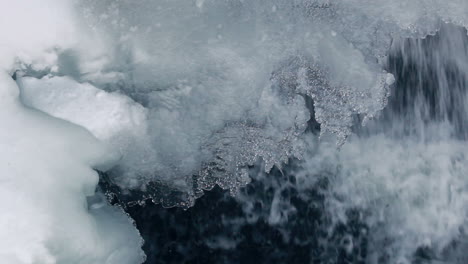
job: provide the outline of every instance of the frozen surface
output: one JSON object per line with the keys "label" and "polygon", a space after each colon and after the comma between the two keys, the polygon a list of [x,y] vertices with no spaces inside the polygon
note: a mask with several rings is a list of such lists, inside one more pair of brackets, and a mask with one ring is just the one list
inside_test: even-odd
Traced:
{"label": "frozen surface", "polygon": [[[204,191],[218,185],[234,194],[250,181],[249,167],[260,166],[266,173],[275,166],[280,169],[291,159],[302,159],[310,171],[331,171],[333,175],[328,209],[338,221],[345,221],[345,210],[359,208],[368,213],[367,221],[377,234],[372,238],[378,255],[381,249],[388,246],[390,259],[407,261],[418,247],[427,246],[440,251],[456,238],[465,221],[464,192],[466,121],[466,73],[466,42],[460,33],[448,30],[443,42],[430,57],[417,40],[405,46],[403,38],[423,38],[434,34],[448,22],[467,28],[468,1],[460,0],[379,1],[363,0],[277,0],[231,1],[145,0],[1,1],[0,26],[1,115],[3,128],[0,139],[3,162],[0,185],[2,198],[12,202],[4,204],[5,225],[15,223],[12,227],[0,229],[9,240],[0,250],[13,263],[67,263],[79,261],[85,263],[138,263],[143,261],[138,233],[120,209],[109,207],[95,191],[97,176],[93,169],[108,170],[109,181],[136,202],[149,198],[166,206],[191,206]],[[386,55],[392,47],[401,48],[403,58],[415,60],[415,68],[437,65],[433,75],[439,88],[434,91],[435,97],[422,93],[411,94],[418,100],[395,106],[379,122],[372,122],[387,104],[392,84],[399,79],[386,71]],[[321,143],[308,145],[311,119],[319,122]],[[271,211],[270,224],[278,223],[281,219],[280,209]],[[25,222],[11,222],[12,216]],[[361,123],[370,124],[368,129],[361,128]],[[413,85],[422,91],[428,87]],[[22,90],[19,101],[17,86]]]}
{"label": "frozen surface", "polygon": [[[132,1],[101,1],[83,0],[77,5],[78,15],[85,18],[90,41],[96,48],[90,53],[85,46],[77,49],[72,57],[77,64],[76,78],[109,91],[120,91],[145,107],[148,112],[148,135],[144,158],[121,164],[112,178],[123,188],[146,190],[148,182],[161,182],[193,197],[200,193],[200,186],[192,182],[201,181],[202,189],[210,189],[215,182],[234,192],[249,181],[244,172],[247,165],[263,160],[268,171],[274,163],[279,166],[289,157],[299,157],[303,144],[297,138],[304,130],[310,111],[298,97],[307,96],[314,100],[315,118],[321,125],[321,135],[333,134],[340,146],[350,134],[354,117],[359,114],[365,122],[376,116],[386,103],[394,77],[383,69],[383,63],[393,39],[400,37],[420,37],[436,32],[442,23],[449,21],[464,27],[467,4],[462,1],[451,4],[439,1],[388,2],[383,1],[142,1],[136,4]],[[280,144],[285,153],[280,154],[274,146]]]}

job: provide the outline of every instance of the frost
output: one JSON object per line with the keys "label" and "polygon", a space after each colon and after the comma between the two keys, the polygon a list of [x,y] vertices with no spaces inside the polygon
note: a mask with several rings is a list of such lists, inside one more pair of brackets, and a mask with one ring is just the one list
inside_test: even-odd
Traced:
{"label": "frost", "polygon": [[[120,43],[111,50],[127,56],[124,62],[131,62],[126,65],[110,56],[99,71],[107,74],[84,74],[82,79],[107,90],[118,90],[131,97],[149,110],[148,142],[151,150],[146,157],[147,163],[138,162],[121,166],[113,180],[123,188],[139,186],[143,189],[148,182],[161,182],[189,192],[200,193],[197,189],[211,188],[215,183],[233,191],[249,181],[244,168],[262,160],[267,171],[293,157],[300,157],[301,141],[300,136],[305,130],[310,114],[304,103],[303,95],[313,97],[316,109],[315,117],[322,125],[322,133],[330,132],[337,134],[340,145],[349,134],[353,115],[362,114],[371,119],[385,104],[387,75],[374,63],[369,63],[367,58],[341,35],[328,36],[322,33],[333,31],[328,22],[336,19],[330,16],[331,3],[299,1],[296,5],[276,0],[273,9],[261,1],[245,2],[226,2],[204,1],[202,6],[197,2],[176,1],[155,3],[149,1],[136,6],[127,1],[103,3],[94,1],[83,1],[84,14],[89,20],[90,28],[111,39],[115,39]],[[284,87],[277,71],[289,62],[294,79],[291,84],[297,87]],[[322,86],[310,79],[310,73],[315,70],[321,72]],[[192,175],[198,182],[192,191]],[[136,179],[136,185],[125,183],[129,179]],[[318,25],[313,16],[324,18]],[[299,63],[291,61],[291,57],[303,60]],[[306,77],[303,68],[309,67]],[[115,78],[108,79],[112,71]],[[90,72],[85,65],[82,71]],[[164,12],[169,9],[176,12]],[[155,24],[152,19],[158,17]]]}
{"label": "frost", "polygon": [[[401,4],[384,1],[318,1],[308,0],[286,1],[181,1],[142,1],[136,4],[132,1],[106,1],[81,0],[74,5],[77,21],[87,21],[79,29],[81,35],[80,44],[56,50],[58,69],[49,71],[53,75],[70,74],[70,68],[65,64],[73,64],[73,77],[79,82],[88,84],[111,93],[118,92],[123,99],[141,105],[138,110],[144,118],[132,131],[123,127],[118,140],[109,140],[121,150],[124,157],[118,166],[110,173],[112,181],[124,190],[146,191],[149,183],[157,183],[196,196],[200,189],[209,188],[215,183],[233,191],[249,181],[243,169],[257,162],[264,162],[267,171],[273,166],[279,166],[289,158],[297,157],[304,147],[301,136],[310,114],[299,97],[312,97],[315,110],[314,117],[321,125],[321,135],[334,134],[338,145],[342,145],[350,134],[356,115],[365,122],[375,117],[385,106],[393,76],[383,70],[383,62],[393,40],[397,37],[419,37],[436,32],[442,23],[450,21],[465,26],[462,9],[467,7],[465,3],[447,4],[437,1],[415,1]],[[102,130],[121,130],[112,123],[102,122]],[[283,78],[289,78],[289,87],[277,88]],[[121,114],[131,108],[124,104],[116,104]],[[93,131],[93,124],[83,120],[76,121]],[[94,105],[87,109],[100,109],[105,112],[108,106]],[[49,109],[52,115],[59,110]],[[280,77],[282,73],[293,77]]]}

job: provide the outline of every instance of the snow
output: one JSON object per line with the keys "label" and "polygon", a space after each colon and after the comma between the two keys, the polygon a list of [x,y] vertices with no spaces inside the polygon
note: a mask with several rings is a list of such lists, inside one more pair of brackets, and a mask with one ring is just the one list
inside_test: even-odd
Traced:
{"label": "snow", "polygon": [[18,87],[8,74],[3,73],[0,78],[2,94],[2,108],[0,118],[3,128],[0,133],[0,156],[2,161],[0,167],[0,194],[3,201],[0,234],[3,243],[0,249],[0,259],[9,263],[123,263],[141,263],[144,256],[140,248],[142,241],[132,222],[120,209],[111,207],[104,202],[101,208],[93,207],[87,201],[87,197],[94,197],[98,178],[97,174],[93,169],[107,170],[118,160],[118,155],[81,127],[49,116],[43,113],[24,107],[18,99]]}
{"label": "snow", "polygon": [[[143,149],[148,148],[148,110],[126,96],[116,92],[109,93],[95,87],[88,83],[79,83],[68,77],[46,77],[40,79],[28,77],[18,78],[21,91],[21,101],[28,106],[40,110],[53,116],[81,126],[89,130],[94,136],[113,147],[114,151],[120,154],[118,165],[121,169],[132,168],[146,158]],[[121,179],[131,185],[133,181],[131,178]]]}
{"label": "snow", "polygon": [[43,263],[48,264],[68,263],[97,264],[107,263],[114,264],[143,263],[144,257],[141,247],[143,242],[131,219],[119,207],[111,207],[96,191],[98,176],[95,169],[105,171],[114,166],[119,159],[119,153],[94,137],[91,133],[82,127],[24,106],[19,97],[19,89],[11,75],[16,69],[27,68],[33,71],[53,69],[57,62],[56,49],[69,47],[74,42],[77,29],[74,25],[72,6],[69,1],[26,1],[0,1],[0,98],[1,103],[0,120],[2,127],[0,134],[0,199],[2,199],[0,223],[0,259],[2,263],[21,264]]}

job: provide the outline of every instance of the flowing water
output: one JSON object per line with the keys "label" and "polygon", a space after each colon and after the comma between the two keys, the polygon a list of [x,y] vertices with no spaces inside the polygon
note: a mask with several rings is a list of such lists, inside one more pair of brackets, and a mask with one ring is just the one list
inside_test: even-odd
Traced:
{"label": "flowing water", "polygon": [[395,39],[384,67],[397,79],[391,89],[387,105],[379,117],[362,126],[359,114],[354,117],[354,133],[341,148],[316,140],[321,129],[313,119],[309,124],[310,150],[301,161],[290,160],[290,165],[265,173],[255,166],[250,170],[254,181],[233,197],[218,188],[208,192],[190,209],[165,209],[153,203],[129,207],[127,211],[134,219],[146,242],[144,248],[148,255],[147,263],[395,263],[466,263],[468,256],[463,250],[468,245],[465,234],[467,194],[466,174],[467,170],[467,118],[466,85],[468,69],[468,38],[465,28],[445,24],[437,34],[421,39]]}

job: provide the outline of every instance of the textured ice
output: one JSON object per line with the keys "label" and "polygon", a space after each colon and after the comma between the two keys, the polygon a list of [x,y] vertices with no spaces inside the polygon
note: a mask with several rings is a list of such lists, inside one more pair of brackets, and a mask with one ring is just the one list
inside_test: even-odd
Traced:
{"label": "textured ice", "polygon": [[[299,97],[306,96],[314,100],[315,118],[321,125],[321,134],[334,134],[340,146],[350,134],[353,121],[358,114],[364,122],[375,117],[386,104],[389,88],[394,78],[383,69],[383,62],[393,40],[398,37],[420,37],[436,32],[444,22],[466,25],[464,13],[468,5],[462,1],[448,4],[438,1],[391,2],[387,1],[321,1],[307,0],[285,1],[184,1],[180,0],[164,1],[106,1],[83,0],[75,3],[75,19],[82,22],[80,45],[69,45],[57,51],[56,61],[45,74],[59,75],[68,74],[79,82],[129,97],[145,108],[147,125],[127,134],[120,137],[140,139],[124,140],[132,146],[118,146],[126,156],[111,174],[112,181],[124,189],[145,190],[149,182],[158,182],[195,196],[201,188],[211,188],[215,182],[232,191],[249,182],[243,171],[246,166],[263,161],[267,171],[274,165],[279,166],[290,157],[300,157],[301,141],[298,137],[304,131],[309,111]],[[92,124],[82,119],[82,124],[93,132]],[[88,109],[107,108],[103,105],[94,105]],[[125,104],[120,105],[123,112],[128,108]],[[106,126],[110,121],[100,124],[104,130]],[[279,143],[283,151],[277,152]],[[47,112],[55,115],[52,108]]]}
{"label": "textured ice", "polygon": [[[282,130],[281,124],[285,124],[282,112],[290,111],[289,116],[307,111],[302,104],[292,104],[288,109],[255,107],[256,102],[261,102],[264,95],[285,78],[294,79],[291,94],[311,96],[314,100],[315,118],[322,126],[322,135],[331,132],[337,136],[338,143],[342,144],[351,131],[353,116],[361,115],[365,121],[372,118],[384,107],[393,76],[385,72],[381,64],[394,37],[401,36],[419,37],[435,32],[444,20],[464,25],[464,15],[458,11],[467,5],[461,2],[452,6],[441,2],[427,1],[407,3],[393,3],[386,1],[299,1],[169,1],[145,1],[137,5],[130,1],[83,1],[83,11],[93,32],[106,36],[104,42],[118,42],[110,49],[121,56],[106,55],[107,62],[101,65],[103,74],[87,69],[84,63],[82,78],[106,89],[122,91],[149,109],[150,120],[149,131],[152,148],[157,150],[148,165],[139,163],[123,168],[129,178],[137,170],[142,186],[148,181],[178,182],[181,188],[192,188],[192,176],[202,170],[202,178],[211,178],[207,173],[215,167],[221,168],[214,177],[226,188],[235,189],[248,181],[245,176],[233,177],[236,173],[259,157],[267,158],[267,169],[291,157],[291,151],[286,150],[287,155],[273,155],[275,148],[262,147],[261,153],[255,154],[257,144],[245,144],[251,133],[239,132],[236,140],[229,136],[229,147],[220,150],[218,146],[222,136],[232,130],[240,129],[256,130],[257,136],[267,135],[268,140],[289,144],[289,150],[300,143],[295,139],[300,133],[294,132],[284,142],[285,132],[276,133],[274,140],[267,130]],[[222,152],[230,162],[236,159],[236,165],[229,169],[217,155]],[[242,159],[235,152],[236,147],[241,152],[252,153],[251,157]],[[284,92],[275,92],[276,100],[284,101],[291,96],[284,96]],[[265,127],[264,118],[272,123]],[[280,77],[280,73],[295,77]]]}
{"label": "textured ice", "polygon": [[[121,44],[113,47],[113,51],[125,56],[117,61],[110,54],[101,71],[106,74],[92,73],[84,63],[82,79],[109,90],[118,89],[149,109],[149,141],[155,151],[147,164],[138,163],[121,168],[129,177],[138,178],[142,186],[149,181],[177,182],[178,188],[191,188],[192,176],[202,172],[200,181],[209,189],[206,179],[213,178],[225,188],[234,190],[248,182],[248,177],[242,176],[241,169],[263,158],[268,171],[274,163],[279,166],[290,157],[299,155],[297,138],[304,130],[309,115],[301,96],[315,96],[317,118],[323,124],[323,130],[337,133],[341,143],[349,133],[352,114],[362,114],[372,116],[383,107],[386,95],[382,78],[387,77],[378,67],[374,69],[366,64],[364,56],[341,36],[331,36],[332,29],[324,23],[317,25],[312,17],[302,7],[323,17],[328,15],[328,4],[299,2],[298,6],[285,2],[267,4],[261,1],[247,2],[226,2],[206,1],[194,3],[185,1],[148,1],[136,6],[130,2],[105,2],[85,1],[83,13],[89,20],[91,30]],[[291,91],[281,83],[281,68],[290,67],[297,83],[301,82],[303,64],[314,65],[314,70],[323,72],[327,83],[319,87],[309,83]],[[339,110],[332,109],[335,102],[342,105]],[[300,65],[292,58],[301,58],[305,61]],[[219,167],[217,175],[208,175]],[[123,181],[116,180],[120,186],[126,186]],[[276,153],[278,143],[283,151]],[[343,54],[333,56],[338,50]],[[284,66],[288,61],[294,65]],[[343,86],[343,93],[337,92]],[[229,134],[236,133],[236,139]],[[116,76],[109,81],[108,76]]]}
{"label": "textured ice", "polygon": [[380,119],[371,121],[366,128],[358,129],[338,153],[330,145],[320,144],[304,158],[305,167],[299,170],[305,187],[316,180],[308,174],[312,171],[318,176],[327,174],[331,189],[327,194],[327,207],[337,224],[350,221],[348,213],[352,210],[359,210],[359,218],[367,223],[370,240],[368,263],[414,263],[417,251],[426,250],[429,258],[445,263],[466,263],[466,255],[462,249],[466,243],[466,159],[467,77],[466,73],[468,53],[466,47],[468,39],[465,29],[444,24],[437,36],[429,36],[423,40],[417,39],[395,40],[387,67],[396,74],[397,80],[388,104]]}
{"label": "textured ice", "polygon": [[[2,253],[11,263],[68,263],[78,259],[84,263],[137,263],[142,260],[139,236],[125,215],[117,209],[108,207],[95,192],[97,177],[93,169],[109,169],[109,181],[121,188],[123,193],[140,193],[131,199],[149,198],[167,205],[174,205],[173,197],[152,193],[155,184],[184,195],[180,205],[190,206],[203,190],[218,185],[234,193],[249,182],[248,167],[260,164],[267,173],[274,165],[279,168],[291,158],[302,158],[313,165],[309,170],[329,168],[326,164],[313,164],[314,159],[303,155],[308,146],[304,136],[311,114],[306,102],[313,99],[314,117],[320,124],[324,145],[330,134],[336,138],[330,149],[343,144],[352,133],[353,120],[371,121],[385,106],[394,77],[384,70],[387,53],[394,42],[402,38],[421,38],[434,34],[447,22],[467,28],[468,1],[462,0],[445,1],[439,0],[392,1],[376,0],[273,0],[233,1],[142,0],[10,1],[2,0],[0,12],[0,58],[3,131],[1,141],[6,162],[2,166],[2,198],[12,201],[4,224],[12,223],[11,217],[37,220],[15,223],[13,231],[25,235],[16,237],[6,228],[0,229],[9,240]],[[438,135],[447,142],[431,141],[418,137],[400,141],[379,136],[353,140],[335,157],[343,167],[337,174],[333,187],[342,204],[329,202],[333,212],[360,206],[372,212],[369,225],[389,231],[403,246],[390,243],[390,250],[410,249],[394,255],[406,257],[420,245],[445,247],[463,221],[463,192],[450,189],[463,184],[461,176],[465,170],[463,144],[449,137]],[[432,197],[416,186],[427,183],[436,195]],[[22,94],[18,101],[16,86],[8,75],[17,79]],[[434,125],[436,133],[449,131],[440,122]],[[386,245],[387,241],[375,237],[375,245]],[[272,212],[271,223],[281,221]],[[434,217],[441,209],[445,217]],[[420,122],[424,132],[428,122]],[[121,159],[109,154],[120,152]],[[102,163],[109,166],[105,168],[95,167]],[[376,215],[377,211],[383,215],[382,221]],[[73,229],[78,221],[81,229]],[[36,110],[23,108],[22,103]],[[426,204],[422,198],[432,199]]]}

